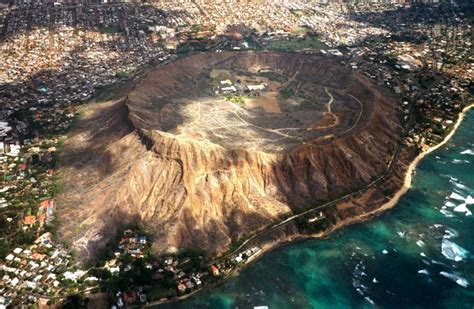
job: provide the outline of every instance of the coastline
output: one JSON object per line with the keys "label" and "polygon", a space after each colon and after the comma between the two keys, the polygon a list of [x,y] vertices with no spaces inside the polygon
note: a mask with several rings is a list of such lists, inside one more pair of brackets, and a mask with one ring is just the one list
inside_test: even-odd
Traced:
{"label": "coastline", "polygon": [[347,226],[365,221],[389,209],[393,208],[406,193],[407,193],[411,186],[413,178],[413,173],[418,165],[423,159],[427,155],[435,151],[445,145],[454,135],[464,119],[465,115],[470,109],[474,109],[474,103],[467,106],[461,111],[453,128],[445,138],[439,143],[418,154],[415,158],[409,165],[405,175],[403,185],[394,195],[390,200],[374,210],[363,214],[356,217],[347,219],[339,222],[331,228],[325,231],[316,234],[306,235],[295,235],[282,238],[277,241],[266,243],[261,246],[261,251],[257,254],[253,256],[244,263],[240,269],[244,268],[248,265],[254,262],[260,258],[266,253],[294,241],[309,239],[321,239],[327,237],[332,233]]}
{"label": "coastline", "polygon": [[298,234],[284,237],[274,241],[261,244],[261,250],[246,261],[238,268],[220,281],[177,298],[157,301],[147,304],[146,307],[168,303],[172,303],[186,299],[208,288],[218,285],[239,274],[239,272],[251,264],[257,261],[267,253],[294,242],[312,239],[321,239],[327,237],[334,232],[350,225],[366,221],[394,207],[405,194],[407,193],[411,186],[413,178],[413,173],[418,165],[426,155],[432,153],[446,144],[454,135],[457,131],[469,110],[474,109],[474,103],[465,107],[459,114],[457,120],[452,129],[441,142],[419,153],[409,165],[405,173],[403,184],[390,200],[374,210],[355,217],[340,221],[329,229],[316,234],[304,235]]}
{"label": "coastline", "polygon": [[347,219],[340,222],[327,231],[324,231],[321,236],[319,235],[312,235],[308,238],[319,238],[324,237],[333,232],[343,227],[364,221],[373,217],[381,213],[386,210],[393,208],[397,204],[400,199],[411,187],[413,177],[413,173],[418,165],[426,155],[435,151],[446,144],[454,135],[464,119],[465,115],[469,110],[474,108],[474,103],[467,106],[459,113],[458,118],[452,129],[441,142],[419,153],[409,165],[405,174],[403,185],[394,195],[390,200],[374,210],[363,214],[357,217]]}
{"label": "coastline", "polygon": [[451,131],[445,137],[441,142],[431,147],[426,150],[421,152],[410,164],[406,172],[403,185],[388,202],[381,206],[380,209],[382,211],[394,207],[398,202],[403,195],[408,191],[411,186],[412,180],[412,175],[419,163],[426,155],[431,153],[435,151],[445,145],[454,136],[465,117],[465,115],[470,109],[474,108],[474,103],[465,107],[458,116],[457,120]]}

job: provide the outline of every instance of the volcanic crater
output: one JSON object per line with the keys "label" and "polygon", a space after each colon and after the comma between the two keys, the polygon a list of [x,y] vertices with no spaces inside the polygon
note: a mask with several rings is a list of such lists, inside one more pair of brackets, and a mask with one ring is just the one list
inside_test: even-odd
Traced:
{"label": "volcanic crater", "polygon": [[318,145],[352,133],[366,124],[373,108],[374,100],[361,101],[352,93],[357,87],[361,91],[368,91],[367,96],[374,95],[363,81],[350,74],[344,69],[332,63],[294,56],[295,60],[283,59],[281,54],[271,53],[216,53],[210,60],[197,56],[179,62],[163,70],[158,70],[149,75],[137,88],[128,95],[127,105],[134,115],[131,117],[136,127],[165,132],[184,140],[207,142],[219,145],[227,149],[245,149],[249,151],[260,151],[271,154],[282,154],[291,152],[304,144]]}
{"label": "volcanic crater", "polygon": [[363,76],[326,58],[296,53],[268,52],[214,52],[191,55],[157,67],[141,80],[122,99],[88,106],[86,117],[78,124],[65,144],[60,161],[63,178],[68,189],[59,199],[59,216],[63,218],[61,236],[69,239],[86,259],[107,243],[121,225],[131,222],[141,223],[153,236],[153,248],[160,253],[175,251],[185,247],[201,248],[213,255],[226,251],[231,243],[262,229],[280,219],[360,188],[385,171],[393,153],[401,138],[399,102],[392,95]]}

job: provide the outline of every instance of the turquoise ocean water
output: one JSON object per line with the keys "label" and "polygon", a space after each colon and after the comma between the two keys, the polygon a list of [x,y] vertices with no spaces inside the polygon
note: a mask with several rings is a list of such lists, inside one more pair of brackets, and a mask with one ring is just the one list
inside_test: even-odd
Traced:
{"label": "turquoise ocean water", "polygon": [[448,144],[426,157],[418,167],[412,187],[395,208],[368,222],[348,227],[323,240],[310,240],[298,242],[272,251],[231,279],[223,284],[200,293],[187,300],[165,306],[171,308],[251,308],[264,305],[273,308],[369,308],[373,307],[392,308],[474,308],[474,214],[474,167],[474,110],[469,112],[457,133]]}

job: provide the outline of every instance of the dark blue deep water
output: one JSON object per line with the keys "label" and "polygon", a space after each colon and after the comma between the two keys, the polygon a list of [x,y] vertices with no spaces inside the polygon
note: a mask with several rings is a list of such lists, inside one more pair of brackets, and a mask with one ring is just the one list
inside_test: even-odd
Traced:
{"label": "dark blue deep water", "polygon": [[311,240],[294,243],[271,252],[222,285],[202,292],[185,301],[167,306],[172,308],[251,308],[264,305],[273,308],[369,308],[373,307],[394,308],[474,308],[474,215],[474,172],[474,110],[467,115],[459,130],[447,145],[426,157],[419,166],[411,188],[395,208],[371,221],[348,227],[324,240]]}

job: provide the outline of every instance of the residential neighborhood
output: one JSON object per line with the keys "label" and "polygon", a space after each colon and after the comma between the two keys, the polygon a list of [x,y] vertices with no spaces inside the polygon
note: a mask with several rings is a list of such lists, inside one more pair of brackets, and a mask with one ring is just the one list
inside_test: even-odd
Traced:
{"label": "residential neighborhood", "polygon": [[[84,265],[75,257],[73,248],[57,240],[56,196],[62,189],[57,174],[57,159],[63,143],[81,114],[82,104],[101,101],[99,95],[109,87],[139,78],[147,69],[193,53],[204,52],[270,50],[311,53],[334,61],[387,88],[400,99],[403,121],[408,132],[403,141],[404,146],[421,151],[437,144],[451,131],[460,112],[473,100],[474,56],[472,52],[472,19],[456,4],[423,4],[398,1],[368,5],[355,3],[342,6],[338,1],[221,1],[197,0],[136,2],[100,1],[89,2],[59,1],[44,3],[16,0],[0,8],[0,170],[0,308],[37,304],[52,305],[62,303],[69,295],[104,292],[114,308],[180,299],[226,279],[260,256],[264,250],[264,242],[255,239],[245,244],[245,239],[226,254],[213,259],[201,252],[186,251],[155,256],[152,249],[153,240],[144,231],[134,228],[123,230],[104,259],[93,265]],[[270,89],[263,81],[241,82],[236,79],[215,78],[209,89],[237,104],[242,96],[255,96]],[[323,211],[306,219],[305,225],[318,228],[325,218]]]}

